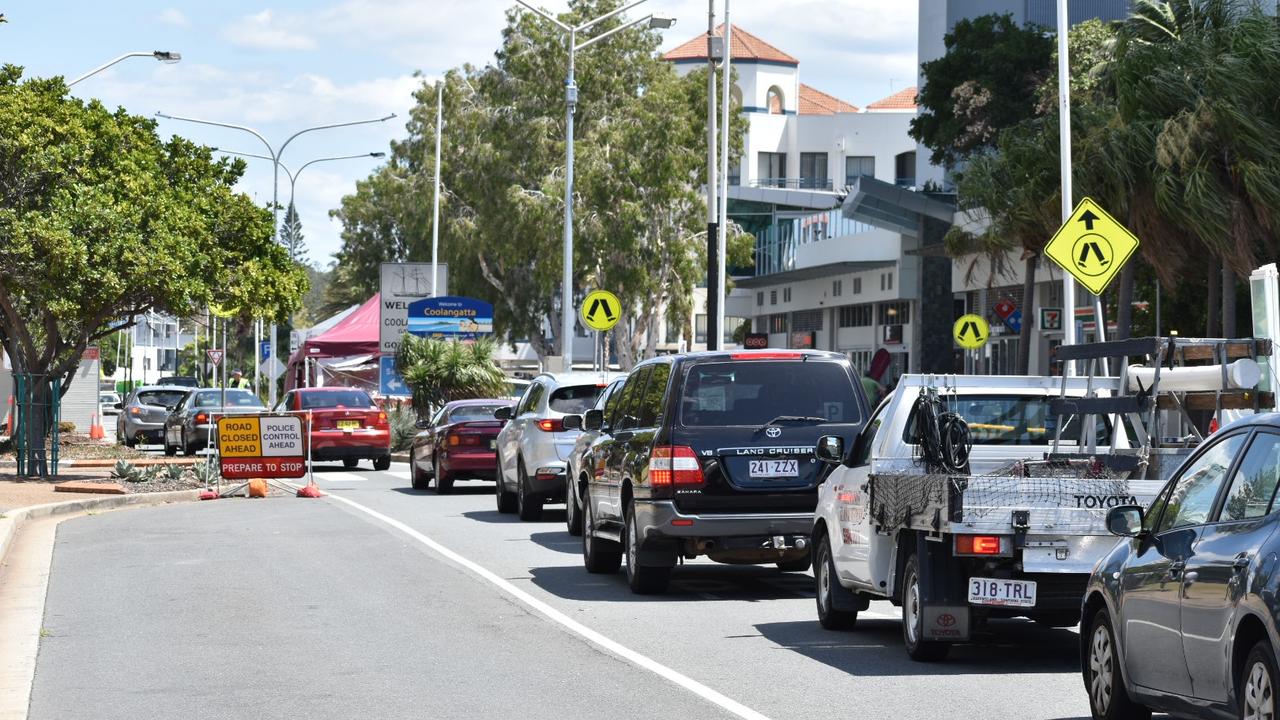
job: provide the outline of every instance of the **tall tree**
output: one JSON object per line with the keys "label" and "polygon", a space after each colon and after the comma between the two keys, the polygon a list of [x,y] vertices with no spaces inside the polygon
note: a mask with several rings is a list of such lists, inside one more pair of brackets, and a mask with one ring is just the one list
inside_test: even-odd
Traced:
{"label": "tall tree", "polygon": [[292,200],[287,208],[286,213],[279,234],[280,243],[286,248],[289,257],[299,264],[308,265],[307,250],[302,229],[302,223]]}
{"label": "tall tree", "polygon": [[[272,240],[270,214],[233,188],[245,167],[242,161],[213,161],[210,150],[178,137],[161,142],[153,121],[69,96],[62,80],[22,79],[21,67],[0,68],[0,335],[16,373],[60,382],[66,392],[86,346],[111,333],[110,323],[155,309],[186,316],[212,302],[246,315],[282,318],[295,308],[306,287],[305,275]],[[48,383],[36,382],[28,440],[42,452],[49,425],[46,410],[52,400]],[[33,471],[44,472],[42,458]]]}

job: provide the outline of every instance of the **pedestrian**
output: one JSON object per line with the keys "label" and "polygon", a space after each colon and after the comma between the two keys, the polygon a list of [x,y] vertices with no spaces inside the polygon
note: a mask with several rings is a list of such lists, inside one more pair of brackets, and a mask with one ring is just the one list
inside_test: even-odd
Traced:
{"label": "pedestrian", "polygon": [[232,372],[229,388],[239,389],[252,390],[252,386],[249,380],[243,376],[242,370],[237,369]]}

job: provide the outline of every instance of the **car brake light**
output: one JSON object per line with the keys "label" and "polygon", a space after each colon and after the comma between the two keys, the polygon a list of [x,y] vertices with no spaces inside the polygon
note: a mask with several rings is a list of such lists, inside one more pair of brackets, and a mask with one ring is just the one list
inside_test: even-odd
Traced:
{"label": "car brake light", "polygon": [[549,419],[542,419],[537,422],[537,427],[541,430],[547,432],[560,432],[565,430],[563,420],[559,419]]}
{"label": "car brake light", "polygon": [[741,352],[737,353],[731,353],[730,358],[734,360],[767,360],[790,359],[799,359],[803,357],[803,354],[798,352]]}
{"label": "car brake light", "polygon": [[475,434],[449,433],[447,436],[447,444],[452,447],[461,445],[476,446],[480,444],[480,437]]}
{"label": "car brake light", "polygon": [[1001,551],[1001,536],[967,535],[955,535],[955,554],[960,555],[999,555]]}
{"label": "car brake light", "polygon": [[196,415],[195,420],[196,424],[207,424],[209,419],[208,413],[201,412]]}
{"label": "car brake light", "polygon": [[651,452],[649,464],[649,480],[652,487],[666,487],[682,485],[699,485],[705,482],[701,467],[693,448],[686,446],[655,446]]}

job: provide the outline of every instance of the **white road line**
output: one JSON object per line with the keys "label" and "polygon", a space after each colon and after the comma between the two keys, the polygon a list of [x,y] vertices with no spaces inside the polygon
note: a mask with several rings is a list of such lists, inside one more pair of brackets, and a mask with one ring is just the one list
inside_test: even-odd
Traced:
{"label": "white road line", "polygon": [[460,565],[549,619],[610,653],[664,678],[731,713],[747,720],[768,720],[767,716],[743,705],[695,680],[636,651],[631,649],[576,621],[477,563],[468,559],[403,523],[353,501],[330,493],[332,499],[346,504],[402,532],[448,559]]}

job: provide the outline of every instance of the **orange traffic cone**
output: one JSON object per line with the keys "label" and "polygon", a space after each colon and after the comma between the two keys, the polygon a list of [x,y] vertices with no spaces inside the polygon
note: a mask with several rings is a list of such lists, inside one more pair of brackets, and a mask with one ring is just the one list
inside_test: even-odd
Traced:
{"label": "orange traffic cone", "polygon": [[96,412],[92,417],[89,433],[90,439],[97,440],[105,438],[105,432],[103,427],[99,422]]}

